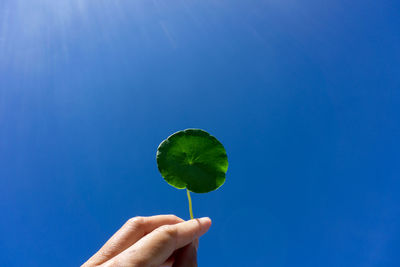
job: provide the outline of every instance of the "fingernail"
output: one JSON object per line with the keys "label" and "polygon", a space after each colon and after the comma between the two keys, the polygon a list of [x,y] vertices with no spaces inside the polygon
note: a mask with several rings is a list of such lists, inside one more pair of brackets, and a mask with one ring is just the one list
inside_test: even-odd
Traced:
{"label": "fingernail", "polygon": [[204,217],[197,219],[202,223],[207,223],[211,222],[211,219],[208,217]]}

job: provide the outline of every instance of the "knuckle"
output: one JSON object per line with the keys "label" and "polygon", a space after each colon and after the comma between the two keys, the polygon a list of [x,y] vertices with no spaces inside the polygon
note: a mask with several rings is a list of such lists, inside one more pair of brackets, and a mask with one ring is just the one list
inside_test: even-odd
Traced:
{"label": "knuckle", "polygon": [[126,225],[129,227],[135,228],[138,228],[144,225],[145,224],[144,219],[145,221],[144,217],[138,216],[135,217],[131,218],[126,222]]}
{"label": "knuckle", "polygon": [[169,216],[167,217],[172,221],[173,220],[182,222],[184,220],[182,219],[177,216],[173,214],[168,214],[165,216]]}
{"label": "knuckle", "polygon": [[163,225],[165,226],[161,226],[161,230],[166,234],[172,237],[175,237],[177,233],[176,227],[174,227],[171,225]]}
{"label": "knuckle", "polygon": [[160,232],[164,235],[165,239],[165,242],[167,242],[171,240],[176,240],[177,238],[177,229],[171,225],[164,225],[158,228]]}

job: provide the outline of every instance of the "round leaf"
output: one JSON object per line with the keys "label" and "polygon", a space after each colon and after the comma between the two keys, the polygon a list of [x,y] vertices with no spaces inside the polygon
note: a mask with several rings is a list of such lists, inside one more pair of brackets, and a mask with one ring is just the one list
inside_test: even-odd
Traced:
{"label": "round leaf", "polygon": [[179,189],[187,188],[189,190],[196,193],[205,193],[219,188],[225,181],[225,174],[228,168],[228,161],[226,152],[222,144],[213,136],[201,129],[188,129],[174,133],[170,136],[159,145],[157,152],[157,163],[159,171],[165,180],[171,185]]}

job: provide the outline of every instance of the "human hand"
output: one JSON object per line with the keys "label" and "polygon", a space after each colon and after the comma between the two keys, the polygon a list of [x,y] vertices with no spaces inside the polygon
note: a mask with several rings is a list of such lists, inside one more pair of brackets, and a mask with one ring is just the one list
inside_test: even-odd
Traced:
{"label": "human hand", "polygon": [[80,267],[157,267],[161,266],[178,267],[197,267],[197,256],[198,238],[208,231],[211,225],[211,221],[208,217],[185,221],[173,215],[158,215],[149,217],[136,217],[129,220],[106,242],[102,248],[85,263]]}

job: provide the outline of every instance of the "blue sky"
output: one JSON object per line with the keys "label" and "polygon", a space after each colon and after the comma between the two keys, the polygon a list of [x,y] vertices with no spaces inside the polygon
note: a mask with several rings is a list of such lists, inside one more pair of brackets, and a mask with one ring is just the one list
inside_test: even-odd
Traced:
{"label": "blue sky", "polygon": [[90,257],[129,217],[171,213],[188,219],[186,191],[175,189],[164,182],[157,170],[155,156],[158,144],[174,131],[195,127],[204,129],[217,137],[226,147],[230,164],[225,185],[213,193],[192,195],[195,216],[211,216],[214,225],[200,242],[199,266],[400,266],[400,140],[400,5],[399,1],[233,0],[124,0],[44,0],[38,1],[0,0],[0,255],[3,266],[77,266]]}

